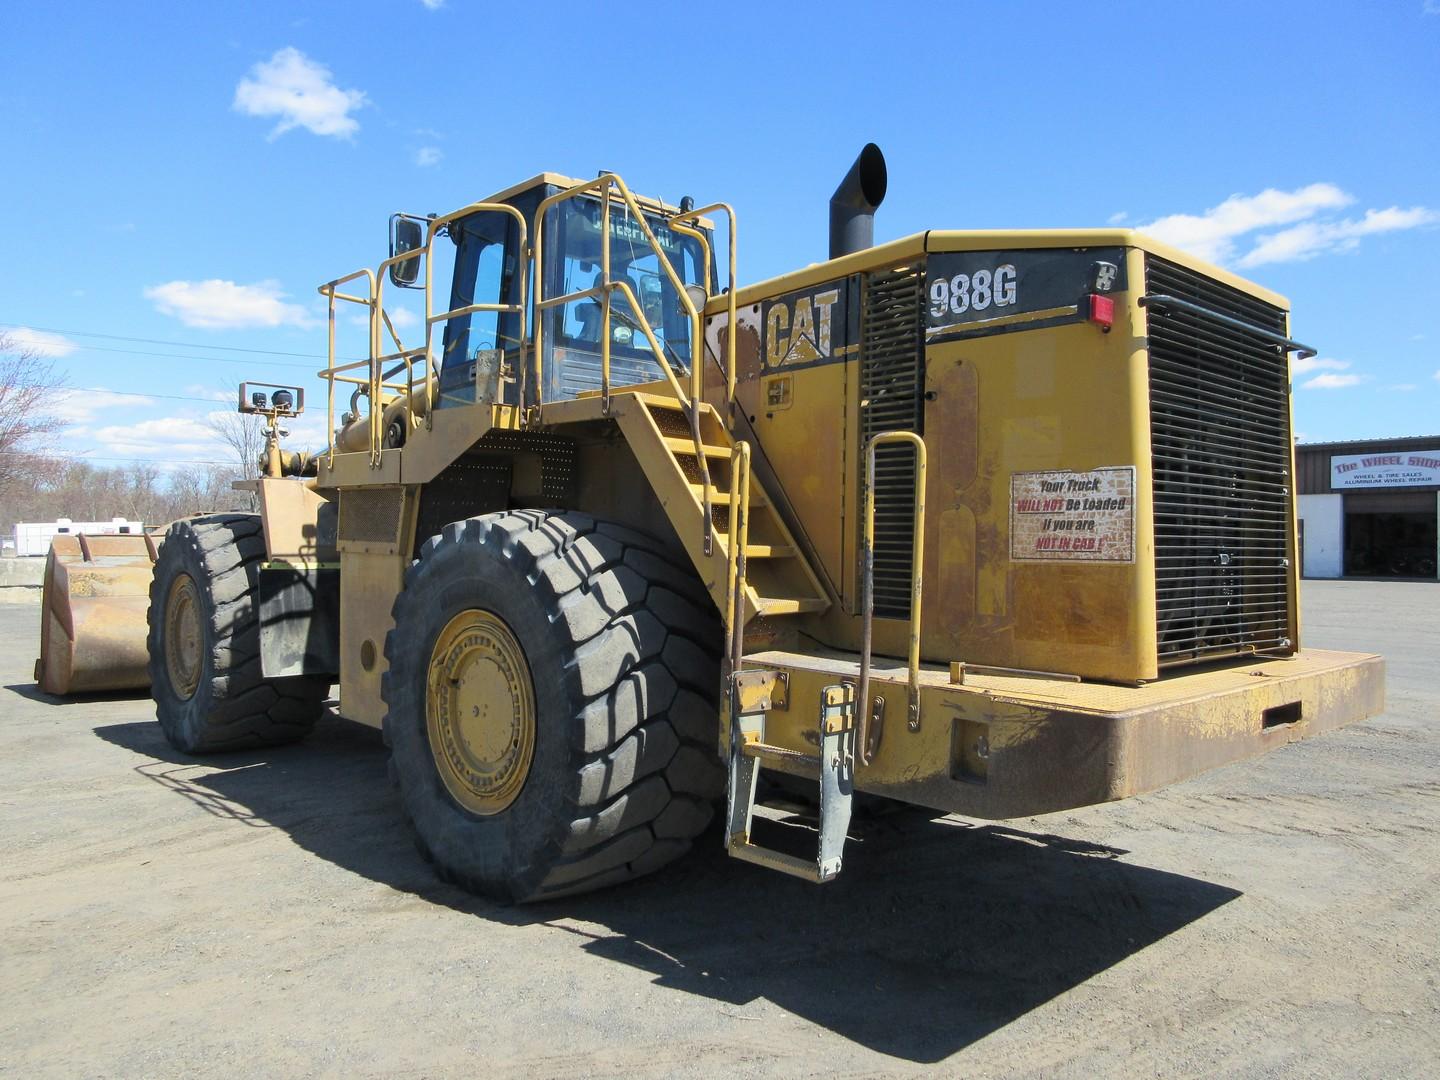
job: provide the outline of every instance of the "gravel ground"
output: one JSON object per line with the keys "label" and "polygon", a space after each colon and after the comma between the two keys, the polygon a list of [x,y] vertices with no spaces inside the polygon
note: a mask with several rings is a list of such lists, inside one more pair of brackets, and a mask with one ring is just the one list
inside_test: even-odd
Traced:
{"label": "gravel ground", "polygon": [[29,675],[38,640],[38,608],[0,607],[0,1075],[27,1076],[641,1076],[1104,1075],[1433,1076],[1440,1053],[1440,688],[1440,585],[1308,581],[1304,597],[1308,645],[1381,651],[1389,660],[1389,710],[1380,718],[1124,803],[1001,824],[891,817],[861,822],[841,879],[821,889],[723,858],[717,840],[656,878],[609,892],[530,908],[501,908],[439,883],[416,853],[389,787],[379,733],[330,716],[304,744],[271,752],[188,759],[163,742],[149,700],[119,697],[62,702],[37,694]]}

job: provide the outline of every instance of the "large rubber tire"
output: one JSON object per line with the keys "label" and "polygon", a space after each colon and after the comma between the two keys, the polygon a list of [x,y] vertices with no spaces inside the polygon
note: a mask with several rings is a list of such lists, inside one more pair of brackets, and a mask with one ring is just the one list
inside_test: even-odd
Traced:
{"label": "large rubber tire", "polygon": [[[195,754],[282,744],[305,737],[323,712],[331,681],[327,676],[303,676],[266,680],[261,673],[257,581],[266,553],[259,515],[228,514],[178,521],[171,526],[160,549],[151,586],[148,620],[149,675],[159,721],[170,744],[185,752]],[[173,589],[186,585],[184,577],[194,584],[190,594],[199,640],[194,665],[181,664],[179,672],[193,671],[193,689],[176,683],[176,664],[167,659],[176,620],[167,617]]]}
{"label": "large rubber tire", "polygon": [[[713,604],[684,555],[645,535],[576,513],[526,510],[490,514],[451,524],[425,543],[393,608],[395,626],[386,640],[385,733],[392,753],[392,771],[422,850],[443,877],[464,888],[511,903],[591,890],[647,874],[681,856],[711,821],[726,778],[718,757],[717,701],[722,630]],[[446,789],[427,734],[427,672],[438,637],[456,614],[478,608],[501,618],[519,645],[531,673],[535,721],[532,759],[522,787],[505,809],[483,815],[464,808]]]}

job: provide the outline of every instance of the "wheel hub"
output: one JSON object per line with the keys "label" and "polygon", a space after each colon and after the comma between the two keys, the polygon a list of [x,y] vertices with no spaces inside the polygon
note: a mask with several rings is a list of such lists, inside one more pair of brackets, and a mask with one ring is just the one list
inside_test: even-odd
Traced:
{"label": "wheel hub", "polygon": [[492,613],[478,609],[468,609],[451,618],[434,642],[428,670],[426,706],[427,731],[435,763],[448,792],[464,808],[479,815],[492,815],[507,809],[519,794],[527,778],[533,756],[536,728],[533,682],[522,648],[504,621]]}
{"label": "wheel hub", "polygon": [[191,699],[198,686],[202,664],[202,637],[199,590],[192,576],[181,573],[173,580],[167,594],[165,610],[165,659],[168,678],[174,692],[183,700]]}

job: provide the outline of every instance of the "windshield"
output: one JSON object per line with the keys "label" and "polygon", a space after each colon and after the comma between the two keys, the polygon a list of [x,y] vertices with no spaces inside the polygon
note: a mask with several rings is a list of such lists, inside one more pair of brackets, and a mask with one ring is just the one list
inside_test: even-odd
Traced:
{"label": "windshield", "polygon": [[[632,292],[667,361],[678,376],[689,369],[691,361],[690,323],[678,294],[642,228],[623,203],[612,203],[609,226],[611,282],[624,282]],[[600,297],[585,297],[545,311],[546,399],[572,398],[582,391],[600,389],[600,355],[603,307]],[[546,217],[546,297],[586,291],[602,284],[601,202],[583,197],[561,203]],[[612,386],[660,380],[664,375],[628,297],[616,291],[611,304],[610,346]],[[669,262],[685,284],[702,283],[704,262],[700,242],[668,228],[659,216],[646,213],[646,222]]]}

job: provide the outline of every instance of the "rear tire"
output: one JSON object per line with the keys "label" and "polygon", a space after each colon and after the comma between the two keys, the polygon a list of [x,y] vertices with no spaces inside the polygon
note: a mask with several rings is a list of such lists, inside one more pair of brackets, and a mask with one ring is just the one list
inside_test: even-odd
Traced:
{"label": "rear tire", "polygon": [[681,856],[711,821],[726,777],[717,756],[720,624],[712,602],[685,557],[650,537],[576,513],[512,510],[453,523],[425,543],[395,603],[383,687],[393,775],[422,849],[443,877],[467,889],[514,903],[586,891],[641,876]]}
{"label": "rear tire", "polygon": [[331,683],[327,676],[303,676],[266,680],[261,673],[257,589],[260,567],[267,554],[258,515],[234,514],[192,519],[173,523],[160,549],[152,579],[148,618],[149,674],[159,722],[169,742],[179,750],[194,754],[289,743],[306,736],[322,713]]}

